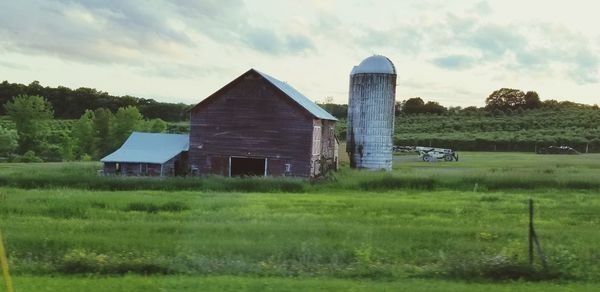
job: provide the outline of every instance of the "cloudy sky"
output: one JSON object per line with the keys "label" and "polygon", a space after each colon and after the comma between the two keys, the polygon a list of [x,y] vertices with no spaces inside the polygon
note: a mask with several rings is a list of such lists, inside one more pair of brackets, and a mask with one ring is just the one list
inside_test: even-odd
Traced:
{"label": "cloudy sky", "polygon": [[473,0],[358,1],[348,0],[180,0],[164,1],[89,0],[81,1],[22,0],[18,1],[0,1],[0,79],[27,84],[36,79],[46,86],[91,87],[117,95],[130,95],[170,102],[196,103],[250,68],[256,68],[289,83],[315,101],[321,101],[330,96],[338,103],[347,103],[349,71],[364,58],[374,54],[385,54],[395,63],[398,73],[397,100],[418,96],[449,106],[483,105],[484,98],[497,88],[506,87],[537,91],[543,99],[571,100],[591,104],[600,103],[600,21],[597,1]]}

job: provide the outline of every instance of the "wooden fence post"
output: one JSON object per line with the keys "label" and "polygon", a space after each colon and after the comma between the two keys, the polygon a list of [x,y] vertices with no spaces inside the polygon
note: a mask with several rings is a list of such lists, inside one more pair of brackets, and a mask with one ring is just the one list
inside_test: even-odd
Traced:
{"label": "wooden fence post", "polygon": [[533,201],[530,197],[529,202],[529,246],[528,250],[529,260],[529,264],[533,267],[534,257],[534,243],[540,257],[540,260],[544,269],[547,269],[547,263],[546,258],[534,228],[533,216],[534,214],[534,206]]}
{"label": "wooden fence post", "polygon": [[534,260],[533,255],[534,250],[533,247],[533,216],[534,210],[533,201],[530,197],[529,202],[529,227],[528,242],[529,244],[528,248],[529,264],[532,265]]}
{"label": "wooden fence post", "polygon": [[0,266],[5,284],[7,292],[14,292],[11,277],[10,278],[8,263],[2,237],[1,230],[0,232]]}

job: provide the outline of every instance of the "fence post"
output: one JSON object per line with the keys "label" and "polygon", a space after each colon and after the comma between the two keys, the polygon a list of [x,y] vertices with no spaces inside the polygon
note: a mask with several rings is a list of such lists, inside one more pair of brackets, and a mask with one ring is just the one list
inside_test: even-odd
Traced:
{"label": "fence post", "polygon": [[533,201],[530,197],[529,202],[529,228],[528,241],[529,245],[528,247],[529,265],[533,265],[534,258],[533,251],[534,253],[533,240],[533,214],[534,210]]}
{"label": "fence post", "polygon": [[14,292],[11,277],[10,278],[8,263],[2,237],[1,230],[0,232],[0,268],[2,269],[2,273],[4,280],[7,292]]}

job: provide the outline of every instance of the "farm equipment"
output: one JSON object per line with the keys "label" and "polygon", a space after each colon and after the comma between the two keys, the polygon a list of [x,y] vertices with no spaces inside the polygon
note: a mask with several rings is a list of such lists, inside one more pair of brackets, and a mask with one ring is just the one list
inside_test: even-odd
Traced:
{"label": "farm equipment", "polygon": [[427,147],[415,146],[415,151],[419,154],[419,158],[426,162],[431,162],[439,160],[450,161],[458,161],[458,154],[451,149],[437,148]]}
{"label": "farm equipment", "polygon": [[546,147],[538,149],[537,153],[540,154],[567,154],[571,155],[578,154],[580,153],[576,150],[568,146],[548,146],[550,147]]}

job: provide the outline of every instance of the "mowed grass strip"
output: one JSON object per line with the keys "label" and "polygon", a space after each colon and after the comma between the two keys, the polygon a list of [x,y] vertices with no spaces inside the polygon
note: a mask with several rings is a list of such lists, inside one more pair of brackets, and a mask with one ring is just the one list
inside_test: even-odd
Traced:
{"label": "mowed grass strip", "polygon": [[461,153],[459,162],[444,162],[426,163],[418,159],[416,154],[397,156],[392,172],[349,170],[346,162],[342,162],[341,170],[332,174],[325,179],[311,182],[305,180],[289,178],[227,178],[214,176],[162,178],[98,176],[96,171],[101,168],[101,164],[96,162],[86,163],[0,164],[0,186],[30,189],[43,188],[69,188],[99,190],[158,190],[169,191],[186,190],[223,192],[316,193],[326,193],[343,189],[349,191],[393,191],[401,189],[427,190],[496,191],[550,189],[577,190],[600,190],[600,154],[568,155],[540,155],[529,153],[501,153],[467,152]]}
{"label": "mowed grass strip", "polygon": [[[530,191],[485,193],[479,192],[406,190],[382,192],[333,191],[328,193],[254,193],[130,191],[112,192],[65,189],[47,190],[32,190],[0,188],[0,220],[5,236],[12,270],[18,275],[75,274],[114,275],[126,274],[233,275],[271,277],[328,277],[358,279],[393,279],[406,277],[497,280],[525,278],[542,281],[545,277],[596,282],[600,273],[600,235],[597,231],[600,223],[600,199],[596,191]],[[537,230],[554,274],[532,275],[522,265],[526,262],[527,240],[527,200],[533,196],[537,206]]]}

